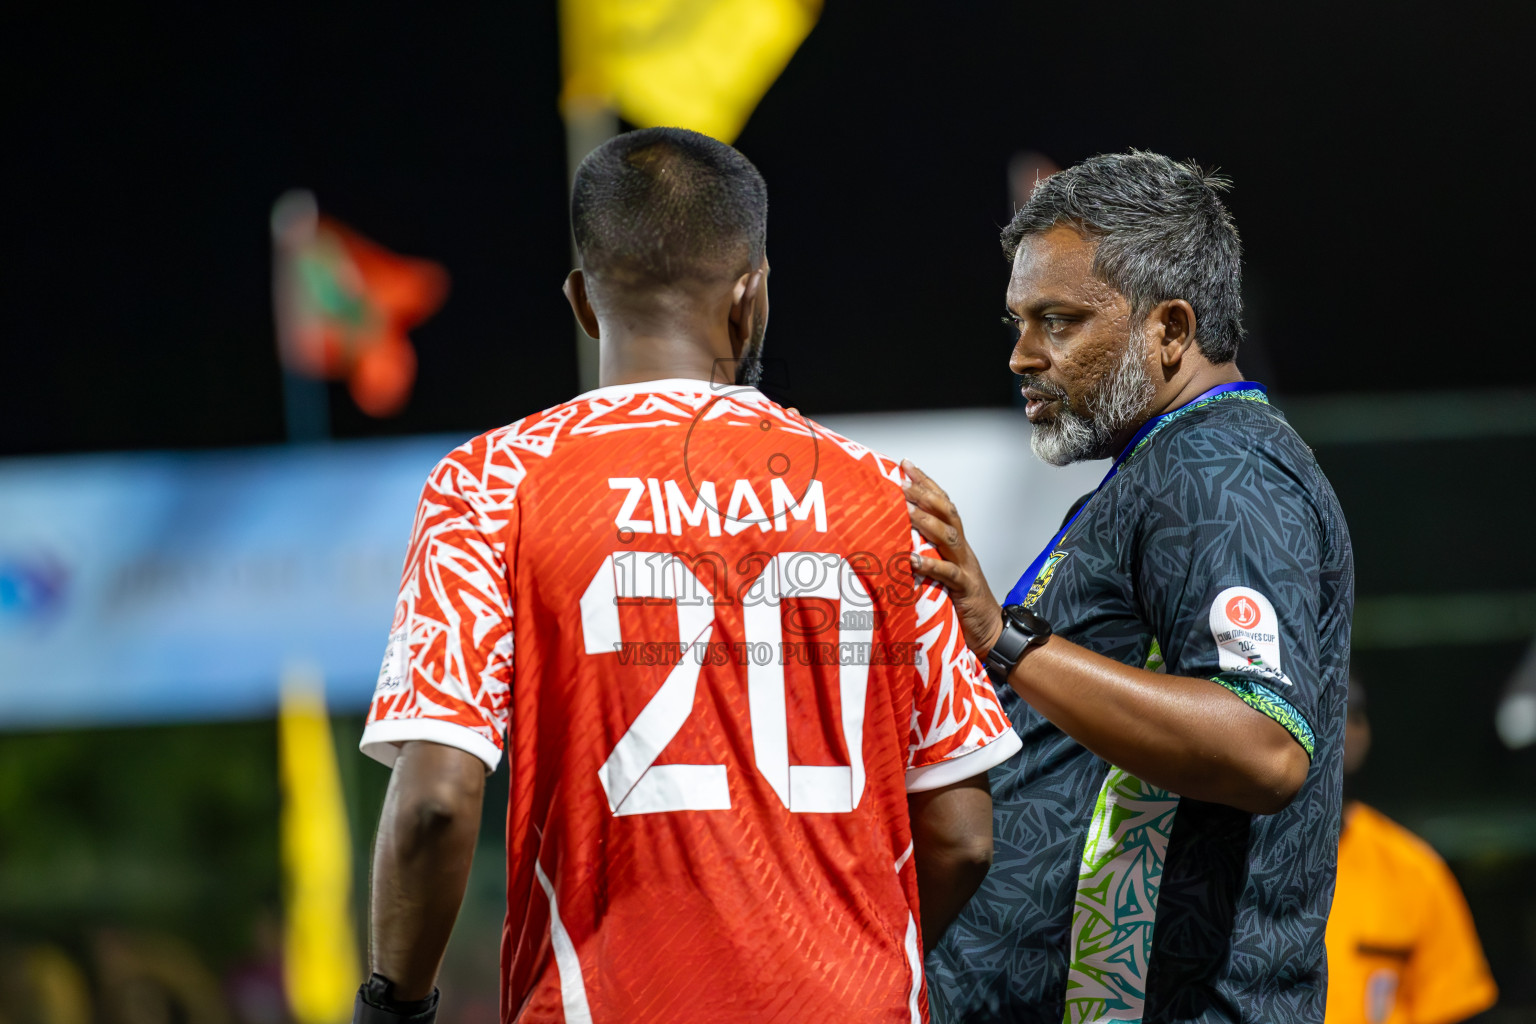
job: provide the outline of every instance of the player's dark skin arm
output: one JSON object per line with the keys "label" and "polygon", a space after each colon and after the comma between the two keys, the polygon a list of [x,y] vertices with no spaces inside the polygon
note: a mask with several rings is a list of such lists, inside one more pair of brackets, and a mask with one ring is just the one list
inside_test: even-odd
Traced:
{"label": "player's dark skin arm", "polygon": [[395,982],[395,998],[404,1001],[426,998],[433,990],[446,946],[463,897],[479,829],[486,771],[483,762],[462,750],[425,741],[406,742],[396,760],[383,808],[374,853],[370,900],[371,970]]}
{"label": "player's dark skin arm", "polygon": [[918,880],[922,937],[925,949],[933,949],[981,884],[990,868],[993,854],[993,826],[992,803],[985,773],[946,787],[908,794],[914,848],[913,854]]}
{"label": "player's dark skin arm", "polygon": [[[1008,679],[1013,689],[1041,714],[1098,756],[1147,782],[1189,798],[1222,804],[1252,813],[1271,814],[1287,807],[1305,780],[1311,760],[1281,724],[1247,706],[1238,696],[1210,680],[1166,675],[1127,666],[1054,635],[1025,654]],[[961,518],[946,493],[916,467],[904,464],[913,482],[906,488],[913,525],[943,554],[943,560],[913,557],[914,572],[944,584],[960,613],[968,645],[981,658],[989,652],[1002,628],[1001,611],[964,536]]]}

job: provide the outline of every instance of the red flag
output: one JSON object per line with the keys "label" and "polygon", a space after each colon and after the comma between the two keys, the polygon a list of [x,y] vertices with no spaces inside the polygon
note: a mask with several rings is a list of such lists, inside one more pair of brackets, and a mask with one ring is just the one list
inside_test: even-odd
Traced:
{"label": "red flag", "polygon": [[272,219],[275,261],[275,306],[280,351],[284,364],[291,372],[324,379],[346,379],[352,397],[364,412],[378,418],[397,414],[407,402],[416,374],[416,355],[406,333],[437,310],[446,296],[449,278],[442,267],[430,261],[396,255],[319,212],[313,195],[306,192],[289,192],[275,204]]}

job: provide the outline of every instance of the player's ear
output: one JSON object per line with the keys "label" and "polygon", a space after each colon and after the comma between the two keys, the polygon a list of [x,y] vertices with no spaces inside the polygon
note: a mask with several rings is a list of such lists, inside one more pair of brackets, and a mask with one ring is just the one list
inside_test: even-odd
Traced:
{"label": "player's ear", "polygon": [[570,305],[579,324],[589,337],[599,339],[599,324],[588,295],[584,273],[581,269],[573,269],[566,278],[562,290]]}
{"label": "player's ear", "polygon": [[762,265],[740,276],[734,283],[729,318],[730,340],[733,352],[739,357],[752,338],[759,324],[766,322],[767,312],[766,279],[767,267],[765,260]]}
{"label": "player's ear", "polygon": [[768,277],[771,270],[765,253],[760,267],[761,277],[757,295],[758,315],[760,324],[766,325],[769,310],[768,295]]}
{"label": "player's ear", "polygon": [[1194,350],[1196,321],[1192,306],[1184,299],[1172,299],[1158,304],[1149,315],[1147,326],[1149,341],[1155,344],[1160,365],[1167,371],[1176,371],[1185,356]]}

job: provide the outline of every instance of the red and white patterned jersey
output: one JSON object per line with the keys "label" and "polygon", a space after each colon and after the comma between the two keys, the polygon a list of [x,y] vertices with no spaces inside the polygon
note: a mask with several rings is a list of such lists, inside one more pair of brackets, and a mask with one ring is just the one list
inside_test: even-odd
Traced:
{"label": "red and white patterned jersey", "polygon": [[493,769],[506,749],[511,759],[507,914],[502,946],[504,1022],[921,1022],[927,1015],[907,794],[977,776],[1021,747],[941,588],[912,579],[909,554],[927,546],[910,528],[897,464],[787,411],[751,388],[712,389],[705,381],[669,380],[603,388],[470,441],[438,463],[422,494],[388,647],[361,748],[388,765],[406,740],[427,740],[472,752]]}

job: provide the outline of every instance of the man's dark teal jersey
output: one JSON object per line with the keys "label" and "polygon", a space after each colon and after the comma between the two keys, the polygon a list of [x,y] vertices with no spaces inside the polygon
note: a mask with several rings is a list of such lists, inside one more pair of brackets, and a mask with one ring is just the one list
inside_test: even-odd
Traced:
{"label": "man's dark teal jersey", "polygon": [[970,1022],[1228,1021],[1321,1024],[1324,1010],[1325,928],[1332,896],[1340,816],[1342,742],[1353,596],[1352,554],[1340,507],[1311,452],[1255,385],[1201,399],[1162,419],[1083,509],[1028,583],[1026,601],[1068,639],[1124,663],[1216,682],[1285,727],[1312,759],[1306,781],[1289,808],[1268,817],[1177,796],[1114,768],[1060,731],[1004,685],[1000,697],[1024,743],[1022,751],[990,772],[996,819],[995,864],[979,892],[926,962],[935,1023]]}

